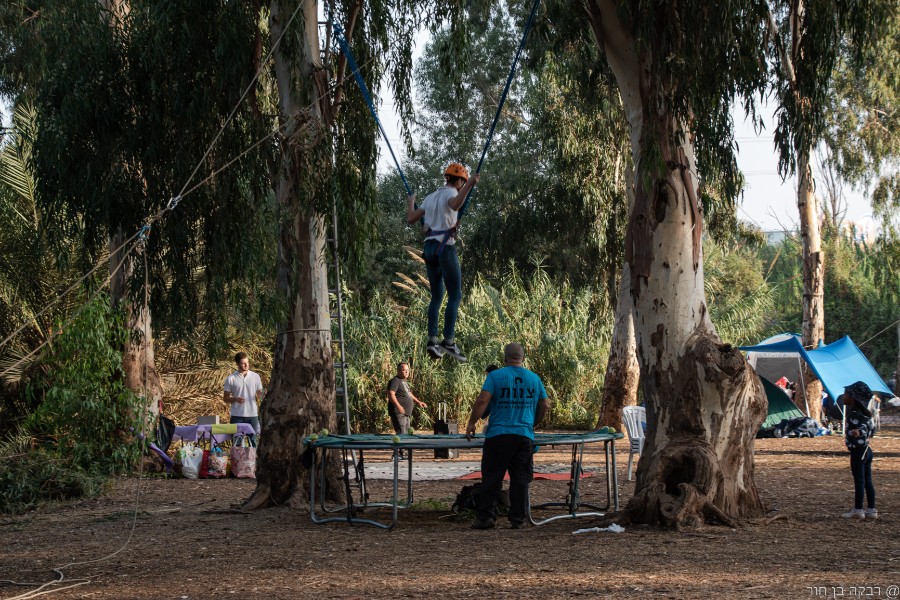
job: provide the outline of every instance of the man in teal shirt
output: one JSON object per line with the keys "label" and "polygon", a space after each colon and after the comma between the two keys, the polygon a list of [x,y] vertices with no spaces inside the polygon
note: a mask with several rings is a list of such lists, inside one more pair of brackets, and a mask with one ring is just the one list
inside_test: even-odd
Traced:
{"label": "man in teal shirt", "polygon": [[466,436],[470,439],[474,435],[477,422],[489,407],[490,417],[485,434],[482,462],[482,483],[479,494],[478,515],[473,527],[477,529],[489,529],[495,526],[495,514],[493,508],[500,493],[504,476],[508,472],[510,476],[510,503],[509,520],[513,529],[523,528],[526,516],[529,486],[533,476],[532,450],[535,425],[541,422],[550,406],[545,388],[539,376],[523,367],[524,349],[519,343],[509,343],[504,348],[505,367],[489,373],[474,406],[466,430]]}

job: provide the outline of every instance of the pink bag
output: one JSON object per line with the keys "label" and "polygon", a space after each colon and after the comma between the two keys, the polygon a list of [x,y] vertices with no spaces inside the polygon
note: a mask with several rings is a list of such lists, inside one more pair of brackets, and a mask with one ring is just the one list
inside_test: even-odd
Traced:
{"label": "pink bag", "polygon": [[247,436],[242,436],[236,439],[231,451],[231,471],[236,478],[255,478],[257,449],[251,445]]}

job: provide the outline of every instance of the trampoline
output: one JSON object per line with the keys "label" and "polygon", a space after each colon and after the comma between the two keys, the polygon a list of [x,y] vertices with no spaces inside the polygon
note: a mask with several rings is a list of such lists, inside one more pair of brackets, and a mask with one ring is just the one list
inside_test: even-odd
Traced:
{"label": "trampoline", "polygon": [[[310,515],[313,522],[319,524],[338,522],[366,524],[388,529],[396,527],[399,509],[410,507],[413,501],[413,463],[415,450],[457,449],[482,449],[485,439],[479,434],[468,441],[463,434],[437,435],[389,435],[353,434],[349,435],[328,435],[316,439],[306,438],[304,442],[312,456],[310,472]],[[527,518],[532,525],[538,526],[555,520],[602,515],[611,507],[615,510],[619,509],[615,451],[615,440],[624,438],[623,433],[605,433],[600,431],[585,433],[536,433],[533,446],[572,446],[570,477],[563,501],[534,505],[528,504]],[[605,507],[581,502],[580,485],[585,446],[602,442],[607,478],[607,501]],[[391,451],[393,464],[393,494],[390,502],[368,502],[365,480],[365,454],[367,450]],[[327,507],[324,500],[325,466],[329,451],[341,451],[344,469],[343,474],[346,503],[338,506]],[[409,464],[406,497],[400,501],[399,460],[407,460]],[[382,521],[360,516],[361,512],[377,507],[390,508],[390,521]],[[532,510],[559,509],[560,513],[541,519],[535,519]],[[359,502],[354,501],[352,489],[355,484],[359,490]],[[405,451],[406,458],[400,459],[400,451]]]}

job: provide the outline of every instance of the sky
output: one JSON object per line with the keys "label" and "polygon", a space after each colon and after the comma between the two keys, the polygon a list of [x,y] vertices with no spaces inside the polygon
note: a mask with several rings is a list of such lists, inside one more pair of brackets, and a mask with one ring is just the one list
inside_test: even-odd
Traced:
{"label": "sky", "polygon": [[[778,156],[774,146],[772,133],[776,125],[770,109],[764,118],[767,130],[757,134],[749,123],[745,121],[742,112],[738,110],[733,113],[735,125],[735,136],[739,145],[738,165],[744,174],[746,182],[743,198],[739,204],[738,218],[746,222],[755,223],[765,231],[787,229],[796,231],[799,218],[796,203],[796,176],[783,181],[777,170]],[[855,223],[863,227],[875,227],[870,204],[862,192],[850,189],[845,185],[844,194],[847,205],[846,221]],[[814,178],[819,178],[814,165]]]}

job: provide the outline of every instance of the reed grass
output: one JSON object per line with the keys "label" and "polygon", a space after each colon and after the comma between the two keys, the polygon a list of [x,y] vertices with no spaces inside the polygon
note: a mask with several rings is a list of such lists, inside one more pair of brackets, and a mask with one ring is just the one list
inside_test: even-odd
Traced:
{"label": "reed grass", "polygon": [[464,424],[484,380],[484,370],[490,363],[501,365],[503,345],[514,340],[526,347],[526,367],[541,375],[553,404],[545,428],[590,428],[596,420],[612,331],[612,311],[601,295],[553,282],[539,265],[527,279],[511,268],[494,284],[479,276],[465,295],[461,304],[456,339],[469,360],[462,364],[447,357],[435,362],[426,356],[426,311],[430,296],[425,277],[398,272],[393,293],[379,292],[367,299],[365,310],[355,295],[347,293],[345,328],[349,364],[349,392],[354,432],[377,432],[391,429],[387,412],[386,387],[401,360],[411,363],[410,384],[414,394],[429,405],[417,424],[430,430],[439,403],[447,403],[449,415]]}

